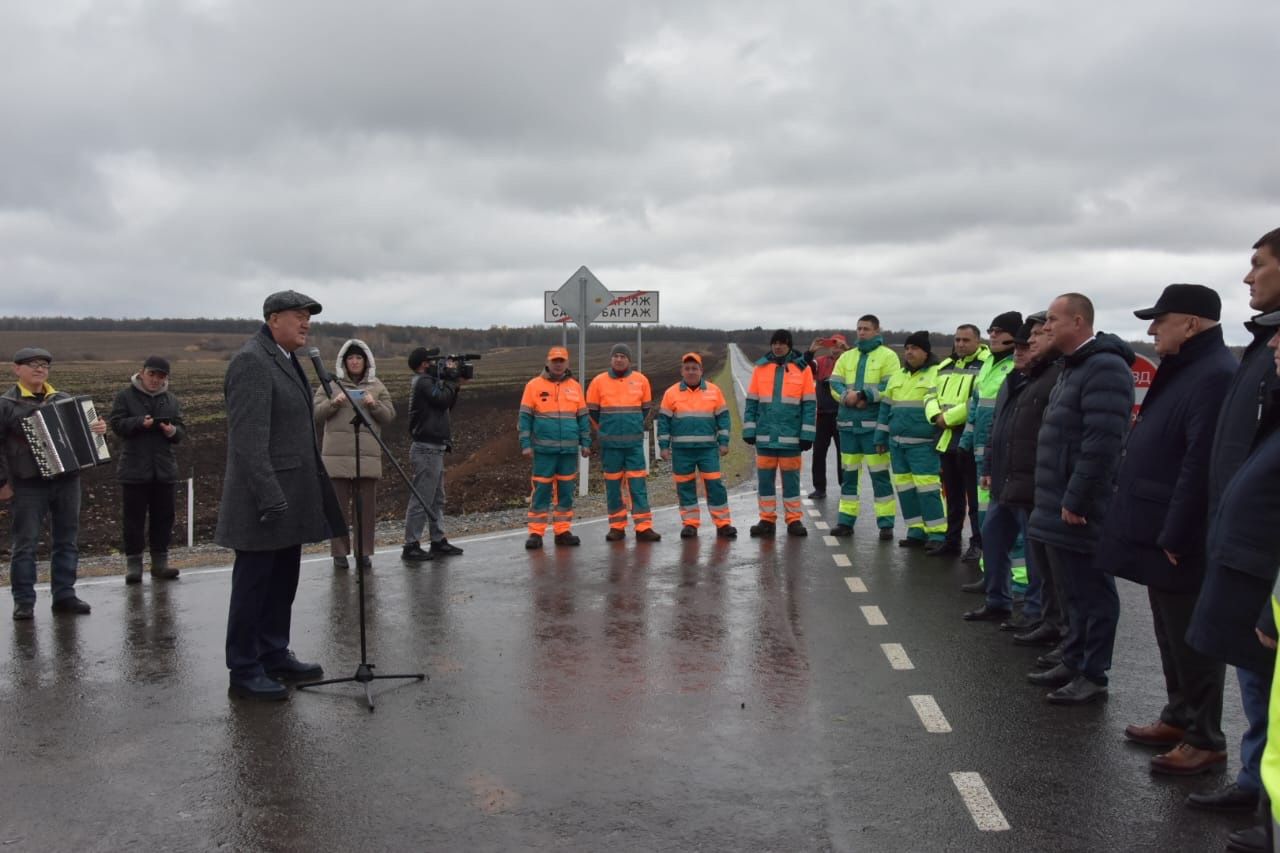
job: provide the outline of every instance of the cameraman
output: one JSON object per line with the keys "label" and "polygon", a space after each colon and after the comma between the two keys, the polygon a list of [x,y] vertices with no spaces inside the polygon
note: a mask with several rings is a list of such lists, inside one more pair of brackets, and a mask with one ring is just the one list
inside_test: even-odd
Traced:
{"label": "cameraman", "polygon": [[[414,563],[429,561],[436,557],[462,554],[462,549],[448,543],[442,525],[445,497],[443,480],[444,454],[451,449],[450,411],[456,402],[463,379],[459,377],[458,364],[452,359],[445,359],[442,366],[437,351],[419,347],[408,356],[408,366],[416,375],[412,384],[409,406],[409,428],[412,441],[410,458],[413,470],[413,485],[427,506],[410,493],[405,523],[405,539],[401,560]],[[429,521],[431,542],[429,551],[421,548],[420,539],[424,524]]]}

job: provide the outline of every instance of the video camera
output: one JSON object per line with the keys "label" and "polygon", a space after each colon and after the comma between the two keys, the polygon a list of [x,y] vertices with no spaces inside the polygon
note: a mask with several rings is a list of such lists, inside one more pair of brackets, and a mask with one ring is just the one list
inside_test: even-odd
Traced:
{"label": "video camera", "polygon": [[473,362],[482,359],[481,354],[467,353],[460,353],[441,355],[439,347],[433,347],[421,351],[424,359],[432,362],[425,373],[439,379],[451,381],[474,379],[475,369]]}

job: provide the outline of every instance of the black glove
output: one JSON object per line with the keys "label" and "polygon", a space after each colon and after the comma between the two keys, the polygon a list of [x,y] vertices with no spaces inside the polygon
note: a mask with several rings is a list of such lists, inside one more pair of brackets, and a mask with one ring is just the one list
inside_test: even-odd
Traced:
{"label": "black glove", "polygon": [[801,440],[800,445],[802,452],[808,451],[813,447],[813,442],[808,440]]}
{"label": "black glove", "polygon": [[756,441],[755,436],[743,436],[743,441],[749,445],[755,445]]}
{"label": "black glove", "polygon": [[273,506],[266,509],[260,516],[259,523],[271,523],[283,517],[288,508],[287,501],[282,500],[279,504]]}

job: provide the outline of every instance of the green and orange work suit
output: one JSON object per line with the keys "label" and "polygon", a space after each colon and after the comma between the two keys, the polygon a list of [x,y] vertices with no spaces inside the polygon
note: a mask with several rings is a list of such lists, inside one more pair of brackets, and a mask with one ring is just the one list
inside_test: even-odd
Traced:
{"label": "green and orange work suit", "polygon": [[579,450],[590,448],[590,428],[587,410],[580,385],[568,370],[561,379],[555,379],[545,368],[543,373],[526,384],[521,402],[518,420],[519,439],[522,450],[531,449],[533,453],[532,489],[527,521],[530,535],[545,535],[549,515],[555,534],[569,533],[573,519],[574,483],[577,477]]}
{"label": "green and orange work suit", "polygon": [[652,529],[652,518],[647,491],[647,473],[644,456],[645,423],[652,406],[651,388],[647,378],[630,367],[625,373],[617,374],[611,369],[596,376],[587,390],[587,406],[589,414],[596,427],[600,446],[609,524],[612,529],[624,530],[629,511],[637,532]]}
{"label": "green and orange work suit", "polygon": [[657,424],[660,450],[671,450],[672,471],[676,486],[682,525],[697,528],[700,523],[697,480],[701,474],[709,513],[716,528],[728,527],[731,523],[727,492],[721,477],[720,448],[728,446],[730,434],[730,415],[723,393],[718,386],[704,380],[697,386],[688,386],[683,380],[667,389],[660,403]]}

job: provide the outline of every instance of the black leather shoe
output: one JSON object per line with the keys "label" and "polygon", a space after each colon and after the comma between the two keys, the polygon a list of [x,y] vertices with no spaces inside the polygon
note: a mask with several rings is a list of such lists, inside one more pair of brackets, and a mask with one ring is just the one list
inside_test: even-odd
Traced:
{"label": "black leather shoe", "polygon": [[986,592],[985,587],[986,582],[984,578],[980,578],[972,582],[963,584],[959,587],[962,592],[977,594],[983,594]]}
{"label": "black leather shoe", "polygon": [[927,547],[927,540],[921,539],[917,539],[908,537],[898,541],[898,546],[903,548],[916,549],[922,549]]}
{"label": "black leather shoe", "polygon": [[1048,671],[1029,673],[1026,677],[1028,682],[1037,686],[1055,688],[1063,687],[1073,682],[1077,677],[1077,673],[1063,664],[1060,663]]}
{"label": "black leather shoe", "polygon": [[735,526],[730,525],[727,525],[716,528],[716,534],[717,538],[732,539],[737,538],[738,532]]}
{"label": "black leather shoe", "polygon": [[684,525],[680,532],[680,538],[685,539],[692,539],[698,537],[698,528],[691,525]]}
{"label": "black leather shoe", "polygon": [[1047,652],[1037,657],[1034,664],[1038,669],[1045,670],[1052,669],[1062,663],[1063,652],[1059,645]]}
{"label": "black leather shoe", "polygon": [[430,552],[433,557],[461,555],[464,550],[448,542],[447,537],[437,541],[433,541],[430,546]]}
{"label": "black leather shoe", "polygon": [[26,621],[33,620],[34,616],[34,602],[16,602],[14,606],[13,617],[13,621]]}
{"label": "black leather shoe", "polygon": [[964,613],[962,618],[966,621],[1000,621],[1006,619],[1010,616],[1010,611],[1007,609],[989,607],[985,604],[980,607]]}
{"label": "black leather shoe", "polygon": [[90,605],[77,597],[73,595],[53,602],[51,607],[52,611],[62,613],[68,613],[78,615],[86,615],[90,613],[91,609]]}
{"label": "black leather shoe", "polygon": [[880,541],[892,541],[894,538],[894,532],[892,528],[880,528],[878,535]]}
{"label": "black leather shoe", "polygon": [[1095,682],[1083,675],[1077,675],[1071,682],[1049,693],[1046,698],[1050,704],[1063,705],[1082,705],[1107,698],[1108,692],[1107,686]]}
{"label": "black leather shoe", "polygon": [[431,553],[421,548],[419,543],[415,542],[403,546],[401,558],[403,562],[409,562],[414,563],[431,561],[433,557]]}
{"label": "black leather shoe", "polygon": [[543,539],[541,535],[531,534],[526,540],[524,546],[526,550],[537,550],[543,548]]}
{"label": "black leather shoe", "polygon": [[554,542],[556,546],[574,547],[579,546],[581,541],[578,536],[567,531],[555,535]]}
{"label": "black leather shoe", "polygon": [[850,525],[844,524],[837,524],[837,526],[831,529],[830,534],[834,536],[842,538],[853,536],[853,529]]}
{"label": "black leather shoe", "polygon": [[317,663],[307,663],[298,660],[292,651],[288,651],[283,660],[266,668],[266,675],[271,679],[282,681],[298,681],[317,680],[323,677],[323,668]]}
{"label": "black leather shoe", "polygon": [[1049,646],[1056,645],[1062,637],[1054,627],[1043,623],[1025,634],[1015,634],[1013,641],[1014,645],[1027,646]]}
{"label": "black leather shoe", "polygon": [[1016,632],[1020,634],[1029,633],[1037,629],[1042,624],[1040,620],[1029,620],[1020,614],[1004,622],[999,626],[999,630],[1003,632]]}
{"label": "black leather shoe", "polygon": [[1209,792],[1193,792],[1187,796],[1186,803],[1190,808],[1213,811],[1238,812],[1252,812],[1257,808],[1259,801],[1259,792],[1242,789],[1238,784],[1233,783],[1225,788]]}
{"label": "black leather shoe", "polygon": [[928,546],[925,551],[926,555],[936,557],[952,557],[960,555],[961,551],[958,545],[943,542]]}
{"label": "black leather shoe", "polygon": [[750,536],[754,538],[774,538],[776,534],[776,526],[774,522],[766,521],[760,521],[758,524],[752,525],[749,529]]}
{"label": "black leather shoe", "polygon": [[1254,826],[1233,831],[1228,836],[1227,850],[1242,853],[1270,853],[1272,848],[1267,842],[1267,832],[1264,826]]}
{"label": "black leather shoe", "polygon": [[232,697],[265,701],[280,701],[289,699],[288,687],[277,681],[262,674],[251,678],[238,680],[234,679],[230,682],[229,691]]}
{"label": "black leather shoe", "polygon": [[811,492],[806,496],[810,499],[825,499],[826,495],[825,491],[821,490],[815,490]]}
{"label": "black leather shoe", "polygon": [[982,551],[981,547],[976,545],[971,542],[968,548],[961,557],[961,562],[972,563],[977,563],[981,561],[982,555]]}
{"label": "black leather shoe", "polygon": [[788,536],[799,537],[808,537],[808,532],[801,521],[793,521],[788,524],[787,529]]}

